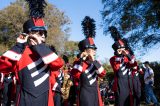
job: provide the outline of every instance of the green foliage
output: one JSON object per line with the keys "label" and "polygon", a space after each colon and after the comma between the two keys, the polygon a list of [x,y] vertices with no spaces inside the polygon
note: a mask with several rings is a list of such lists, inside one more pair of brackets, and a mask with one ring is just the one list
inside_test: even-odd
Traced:
{"label": "green foliage", "polygon": [[[29,8],[26,2],[23,1],[25,0],[18,0],[14,3],[2,10],[0,10],[0,32],[0,45],[3,45],[9,48],[13,45],[15,44],[16,38],[23,30],[22,27],[24,22],[28,19],[29,19]],[[71,29],[67,26],[70,24],[70,20],[69,19],[65,14],[66,13],[62,12],[55,7],[55,6],[48,3],[47,7],[45,9],[45,19],[44,17],[45,22],[48,27],[48,31],[47,36],[48,34],[47,40],[46,42],[50,45],[54,45],[59,52],[63,54],[65,42],[68,40],[69,34],[69,29]],[[1,51],[3,52],[5,49]]]}
{"label": "green foliage", "polygon": [[65,43],[68,39],[69,35],[68,33],[70,28],[66,25],[70,24],[70,21],[67,16],[66,17],[64,12],[60,12],[57,8],[54,7],[56,6],[49,4],[51,5],[48,5],[46,10],[45,12],[46,14],[45,21],[48,27],[48,33],[47,42],[50,44],[55,45],[56,49],[59,49],[57,50],[61,53],[63,53],[65,48]]}
{"label": "green foliage", "polygon": [[67,41],[65,44],[65,50],[64,48],[65,52],[64,54],[68,56],[69,60],[69,63],[73,63],[75,59],[75,57],[76,59],[79,52],[78,47],[78,42],[72,41]]}
{"label": "green foliage", "polygon": [[112,81],[114,77],[114,73],[112,68],[108,60],[106,59],[102,64],[104,68],[106,71],[106,77],[103,79],[107,81]]}
{"label": "green foliage", "polygon": [[159,29],[160,25],[160,1],[158,0],[102,0],[104,7],[102,11],[103,22],[104,28],[104,32],[107,36],[108,34],[108,27],[113,25],[119,28],[124,38],[127,38],[130,42],[131,47],[135,50],[146,49],[150,48],[156,45],[156,44],[160,44],[160,33]]}
{"label": "green foliage", "polygon": [[22,24],[27,18],[26,13],[25,15],[24,9],[20,6],[16,4],[13,4],[8,7],[2,10],[0,10],[0,24],[1,22],[0,27],[0,41],[1,41],[0,43],[6,45],[10,46],[15,42],[15,38],[18,33],[18,32],[22,31]]}
{"label": "green foliage", "polygon": [[110,64],[104,63],[103,65],[104,69],[108,72],[106,73],[110,72],[113,72],[113,70]]}
{"label": "green foliage", "polygon": [[102,61],[102,64],[104,68],[107,72],[107,73],[112,72],[113,72],[113,70],[108,59],[104,59],[106,60]]}

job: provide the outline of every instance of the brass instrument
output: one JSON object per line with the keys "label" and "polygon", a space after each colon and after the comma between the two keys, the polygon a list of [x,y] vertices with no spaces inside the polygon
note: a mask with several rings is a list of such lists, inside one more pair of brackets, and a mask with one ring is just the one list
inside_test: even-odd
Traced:
{"label": "brass instrument", "polygon": [[61,90],[62,94],[62,98],[65,100],[68,99],[70,90],[70,88],[73,84],[72,80],[70,79],[70,75],[66,73],[64,73],[64,79],[63,84]]}

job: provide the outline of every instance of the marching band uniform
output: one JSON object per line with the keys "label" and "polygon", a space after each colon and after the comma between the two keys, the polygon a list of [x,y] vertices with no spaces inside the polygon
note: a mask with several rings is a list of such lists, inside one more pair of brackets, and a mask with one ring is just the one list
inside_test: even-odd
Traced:
{"label": "marching band uniform", "polygon": [[63,76],[64,76],[62,71],[60,70],[58,71],[53,71],[52,70],[50,79],[51,81],[51,86],[53,94],[54,106],[62,106],[62,103],[61,90],[63,80]]}
{"label": "marching band uniform", "polygon": [[[78,86],[78,105],[81,106],[102,106],[102,102],[100,93],[97,81],[98,79],[96,78],[100,77],[104,77],[106,73],[106,72],[100,63],[96,60],[93,61],[83,60],[81,57],[74,62],[73,69],[71,71],[72,74],[76,85]],[[84,40],[82,40],[79,44],[79,49],[83,51],[82,49],[91,48],[96,49],[96,47],[94,43],[92,38],[88,38]]]}
{"label": "marching band uniform", "polygon": [[132,69],[131,67],[132,75],[133,85],[134,99],[134,105],[136,106],[140,106],[141,91],[141,83],[139,77],[140,74],[143,74],[143,70],[139,67],[137,62],[134,64],[136,64]]}
{"label": "marching band uniform", "polygon": [[[29,46],[25,43],[16,43],[16,45],[6,52],[0,57],[0,71],[4,73],[9,73],[10,69],[11,70],[16,73],[16,77],[18,84],[18,91],[17,100],[16,102],[17,106],[51,106],[49,102],[48,103],[49,99],[52,99],[49,93],[50,87],[50,82],[49,78],[51,70],[58,70],[63,66],[63,62],[61,58],[56,55],[50,48],[43,43],[33,46]],[[35,30],[41,30],[46,31],[45,25],[43,20],[40,18],[41,19],[36,19],[32,18],[25,22],[24,27],[24,32],[26,33],[30,30],[34,29]]]}
{"label": "marching band uniform", "polygon": [[115,51],[115,56],[111,57],[110,59],[110,63],[113,69],[114,73],[114,78],[113,91],[114,91],[116,95],[115,94],[116,98],[116,102],[115,105],[118,106],[132,106],[133,104],[133,87],[132,76],[130,68],[135,66],[135,64],[134,57],[130,56],[129,54],[125,55],[121,55],[117,53],[117,49],[124,48],[125,48],[125,46],[123,42],[121,41],[123,40],[119,40],[115,42],[112,46],[112,47]]}
{"label": "marching band uniform", "polygon": [[15,80],[15,75],[14,77],[13,73],[8,73],[10,74],[6,74],[4,78],[3,85],[4,85],[3,92],[3,105],[6,106],[10,106],[11,105],[11,101],[15,99],[14,95],[15,97],[15,92],[14,87],[15,89],[15,82],[14,84]]}

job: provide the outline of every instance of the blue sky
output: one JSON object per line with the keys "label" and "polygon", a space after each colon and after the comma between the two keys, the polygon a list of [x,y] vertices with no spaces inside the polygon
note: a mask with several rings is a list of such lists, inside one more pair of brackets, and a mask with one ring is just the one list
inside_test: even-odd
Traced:
{"label": "blue sky", "polygon": [[[103,29],[101,26],[102,19],[101,16],[100,11],[102,10],[103,6],[101,3],[101,0],[63,0],[48,0],[50,4],[51,3],[54,4],[57,8],[66,13],[64,14],[66,15],[70,18],[71,22],[72,22],[70,26],[71,27],[70,38],[68,39],[75,41],[79,41],[83,39],[84,39],[84,35],[82,33],[81,21],[83,20],[85,16],[89,16],[95,20],[96,22],[96,33],[95,44],[96,44],[98,48],[97,50],[98,58],[99,60],[103,60],[107,58],[109,59],[112,55],[113,57],[113,51],[111,47],[112,43],[113,45],[113,40],[108,36],[104,36],[103,33]],[[159,49],[155,48],[157,49],[150,50],[147,54],[142,57],[137,58],[140,59],[142,62],[146,60],[151,61],[159,61],[160,59],[160,54],[159,56],[160,51],[160,47]],[[0,9],[2,9],[10,4],[11,1],[16,1],[14,0],[1,0],[0,7]],[[139,53],[138,53],[137,56],[141,54]]]}

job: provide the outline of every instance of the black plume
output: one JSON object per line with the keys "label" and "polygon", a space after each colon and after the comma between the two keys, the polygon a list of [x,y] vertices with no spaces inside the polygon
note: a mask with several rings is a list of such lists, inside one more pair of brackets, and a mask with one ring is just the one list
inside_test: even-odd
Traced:
{"label": "black plume", "polygon": [[95,38],[95,34],[96,34],[95,30],[96,28],[95,24],[95,20],[91,18],[88,16],[86,16],[82,22],[81,24],[82,26],[83,33],[87,39],[89,37]]}
{"label": "black plume", "polygon": [[117,40],[121,39],[121,35],[120,34],[115,26],[111,26],[110,28],[109,26],[109,30],[111,34],[111,36],[114,40],[115,41],[119,41]]}
{"label": "black plume", "polygon": [[30,16],[36,18],[41,18],[45,16],[44,12],[44,8],[47,6],[47,2],[46,4],[45,0],[26,0],[29,4],[30,12]]}

